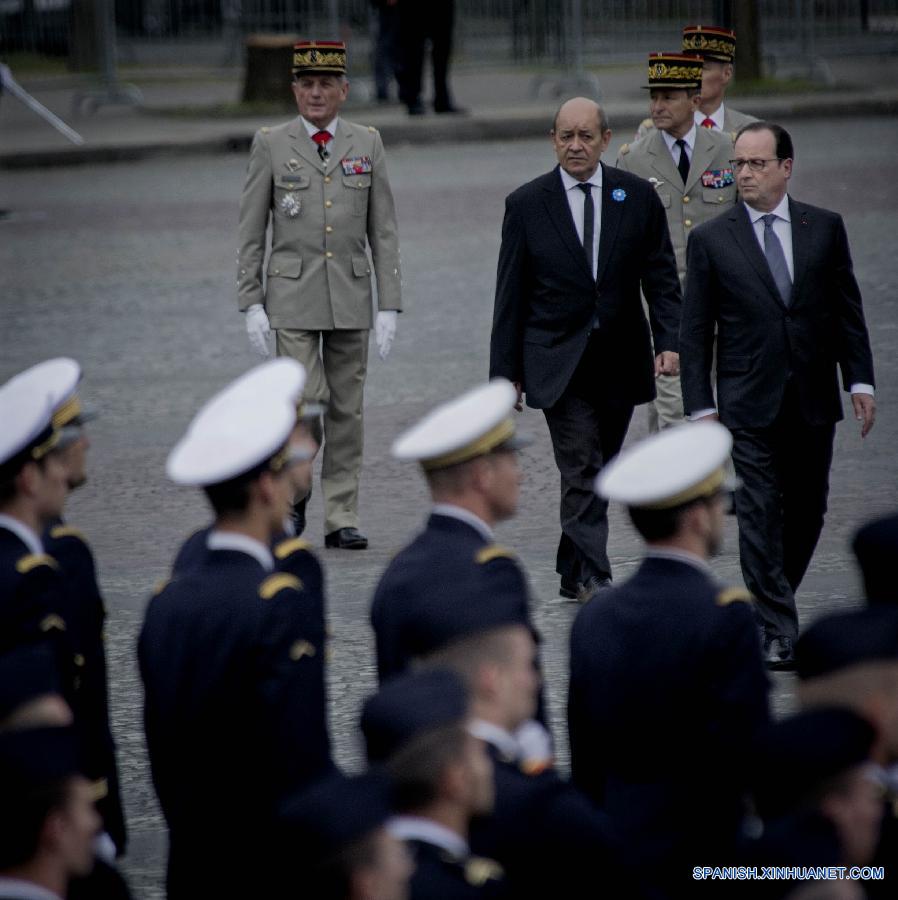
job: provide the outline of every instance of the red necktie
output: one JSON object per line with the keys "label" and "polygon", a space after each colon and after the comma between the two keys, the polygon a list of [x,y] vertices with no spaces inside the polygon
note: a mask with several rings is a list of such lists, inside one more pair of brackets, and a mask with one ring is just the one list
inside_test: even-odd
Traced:
{"label": "red necktie", "polygon": [[319,155],[323,161],[327,159],[328,153],[326,146],[331,139],[331,134],[325,130],[320,130],[312,135],[312,140],[317,144]]}
{"label": "red necktie", "polygon": [[715,128],[715,122],[709,117],[705,117],[701,124],[701,127],[711,129]]}

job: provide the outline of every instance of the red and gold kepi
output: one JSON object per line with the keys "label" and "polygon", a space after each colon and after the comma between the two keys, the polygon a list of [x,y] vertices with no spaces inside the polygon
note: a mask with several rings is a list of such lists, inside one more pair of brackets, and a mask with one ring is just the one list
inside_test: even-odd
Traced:
{"label": "red and gold kepi", "polygon": [[698,89],[701,85],[703,65],[702,57],[692,54],[669,52],[649,53],[648,78],[648,83],[642,87],[649,89]]}
{"label": "red and gold kepi", "polygon": [[344,41],[301,41],[294,44],[292,70],[293,77],[309,74],[331,74],[346,75],[346,47]]}
{"label": "red and gold kepi", "polygon": [[736,47],[736,35],[734,30],[712,26],[690,25],[683,28],[682,47],[683,52],[697,54],[706,60],[728,63],[733,63],[735,59]]}

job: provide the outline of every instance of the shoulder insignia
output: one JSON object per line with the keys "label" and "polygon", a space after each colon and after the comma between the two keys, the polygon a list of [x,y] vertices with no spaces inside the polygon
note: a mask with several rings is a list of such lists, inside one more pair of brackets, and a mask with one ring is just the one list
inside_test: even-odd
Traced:
{"label": "shoulder insignia", "polygon": [[108,780],[104,777],[91,782],[90,787],[91,798],[95,803],[107,797],[109,793]]}
{"label": "shoulder insignia", "polygon": [[167,587],[171,580],[172,579],[167,578],[163,578],[157,582],[153,590],[153,596],[157,596]]}
{"label": "shoulder insignia", "polygon": [[58,570],[59,566],[56,560],[50,555],[44,553],[42,554],[28,554],[20,558],[16,564],[16,570],[21,574],[26,574],[36,568],[43,566]]}
{"label": "shoulder insignia", "polygon": [[624,156],[628,154],[630,150],[630,146],[627,142],[621,146],[619,152],[619,156]]}
{"label": "shoulder insignia", "polygon": [[302,590],[302,581],[297,577],[288,573],[277,573],[269,576],[263,580],[259,587],[259,594],[262,599],[269,600],[282,590],[289,588],[297,590]]}
{"label": "shoulder insignia", "polygon": [[316,648],[310,642],[303,640],[297,640],[290,646],[289,654],[291,661],[298,661],[305,656],[314,657],[316,654]]}
{"label": "shoulder insignia", "polygon": [[501,880],[504,876],[504,870],[498,862],[488,858],[472,856],[466,861],[464,869],[466,881],[473,886],[480,887],[492,880]]}
{"label": "shoulder insignia", "polygon": [[372,126],[368,126],[368,131],[372,133],[376,132],[376,128]]}
{"label": "shoulder insignia", "polygon": [[40,621],[39,627],[42,632],[48,632],[52,630],[66,631],[66,623],[58,614],[50,614]]}
{"label": "shoulder insignia", "polygon": [[300,537],[296,537],[286,539],[277,544],[274,550],[274,554],[277,559],[282,560],[287,558],[295,552],[310,550],[312,545],[309,541]]}
{"label": "shoulder insignia", "polygon": [[744,588],[736,587],[731,587],[721,590],[716,596],[715,601],[718,606],[727,606],[735,602],[741,602],[752,603],[754,599],[752,594]]}
{"label": "shoulder insignia", "polygon": [[641,129],[645,128],[646,129],[654,127],[653,125],[653,121],[651,117],[645,117],[640,124],[639,128]]}
{"label": "shoulder insignia", "polygon": [[66,537],[71,537],[76,538],[83,543],[87,543],[86,537],[80,529],[67,525],[57,525],[50,529],[50,537],[54,539],[60,539]]}
{"label": "shoulder insignia", "polygon": [[478,564],[485,564],[497,558],[506,558],[515,559],[516,555],[513,551],[507,548],[495,544],[484,547],[477,552],[475,559]]}

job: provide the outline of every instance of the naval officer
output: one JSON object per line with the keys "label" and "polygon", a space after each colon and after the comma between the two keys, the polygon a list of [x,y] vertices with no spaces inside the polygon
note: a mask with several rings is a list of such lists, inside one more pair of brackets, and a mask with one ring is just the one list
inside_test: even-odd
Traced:
{"label": "naval officer", "polygon": [[[373,323],[380,357],[386,358],[395,334],[397,313],[401,308],[400,267],[396,217],[381,137],[374,128],[349,122],[338,116],[349,90],[344,43],[303,41],[296,45],[293,58],[293,90],[300,116],[281,126],[261,129],[254,138],[240,207],[238,281],[238,299],[251,343],[262,356],[267,356],[270,330],[276,331],[276,353],[297,359],[307,369],[307,399],[329,404],[323,418],[322,484],[325,508],[325,543],[328,548],[365,549],[368,539],[359,531],[358,496],[363,446],[362,408],[370,329]],[[373,316],[371,277],[372,264],[377,285],[378,316]],[[296,517],[303,521],[306,496],[296,496]],[[268,224],[271,228],[270,256],[263,274]]]}

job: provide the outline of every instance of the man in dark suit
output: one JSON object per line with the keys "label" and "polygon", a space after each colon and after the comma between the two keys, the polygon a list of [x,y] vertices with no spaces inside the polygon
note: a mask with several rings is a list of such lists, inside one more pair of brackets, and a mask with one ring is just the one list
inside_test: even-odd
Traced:
{"label": "man in dark suit", "polygon": [[[635,405],[655,398],[654,376],[678,374],[677,339],[681,301],[675,262],[663,206],[649,182],[599,162],[612,136],[603,112],[591,99],[575,98],[560,107],[550,134],[560,166],[515,191],[507,199],[499,261],[491,347],[490,375],[510,379],[530,406],[545,412],[562,481],[561,512],[562,535],[556,559],[563,597],[586,599],[612,578],[607,553],[607,503],[596,496],[591,487],[597,472],[621,447]],[[640,284],[648,302],[655,355],[640,298]]]}
{"label": "man in dark suit", "polygon": [[[835,424],[842,416],[836,369],[838,364],[864,438],[874,424],[873,362],[860,294],[854,275],[845,229],[840,215],[795,201],[786,194],[793,163],[792,138],[779,126],[760,121],[743,127],[736,140],[734,165],[742,205],[693,231],[688,247],[685,298],[680,340],[683,360],[682,382],[685,410],[693,419],[716,414],[734,435],[733,462],[743,485],[736,495],[741,564],[747,587],[756,596],[766,662],[772,668],[791,668],[798,627],[795,594],[813,554],[825,517]],[[715,326],[718,346],[716,409],[710,374]]]}

